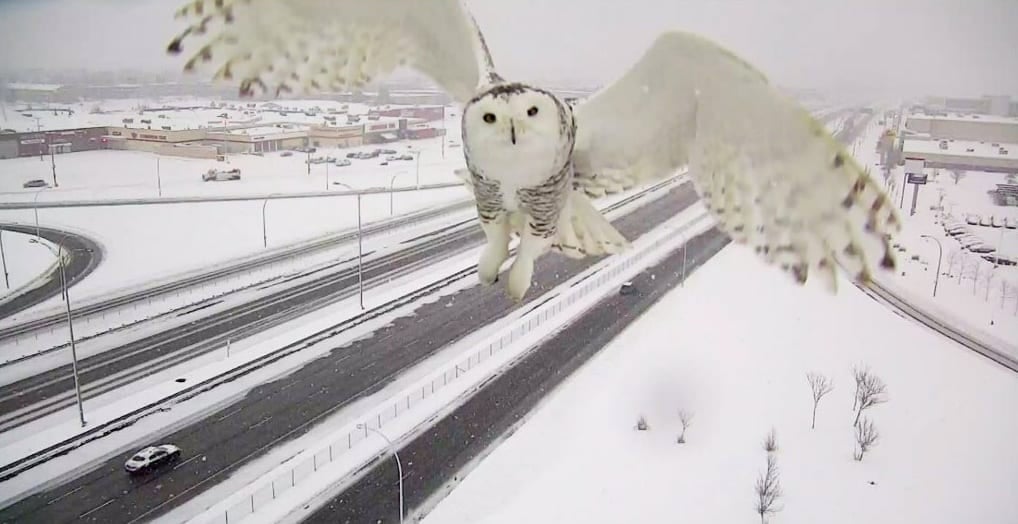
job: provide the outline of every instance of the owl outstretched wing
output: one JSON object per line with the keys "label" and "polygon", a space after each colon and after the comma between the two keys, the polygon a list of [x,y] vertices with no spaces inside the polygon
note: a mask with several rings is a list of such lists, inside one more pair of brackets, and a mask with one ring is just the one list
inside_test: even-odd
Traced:
{"label": "owl outstretched wing", "polygon": [[821,276],[832,292],[836,289],[835,267],[840,264],[856,281],[869,281],[873,265],[892,270],[895,264],[887,237],[900,228],[900,221],[885,192],[868,176],[845,150],[804,108],[772,87],[761,73],[732,53],[693,34],[672,32],[661,35],[643,57],[621,78],[576,107],[577,138],[574,155],[577,187],[593,198],[667,176],[688,164],[692,181],[722,229],[737,242],[751,245],[767,262],[778,264],[803,284],[811,271]]}
{"label": "owl outstretched wing", "polygon": [[184,71],[207,71],[219,82],[239,82],[241,96],[286,96],[360,88],[400,67],[411,67],[427,75],[459,102],[467,102],[494,71],[490,54],[473,18],[459,0],[192,0],[178,10],[177,17],[185,19],[188,25],[170,43],[167,49],[170,54],[189,53]]}

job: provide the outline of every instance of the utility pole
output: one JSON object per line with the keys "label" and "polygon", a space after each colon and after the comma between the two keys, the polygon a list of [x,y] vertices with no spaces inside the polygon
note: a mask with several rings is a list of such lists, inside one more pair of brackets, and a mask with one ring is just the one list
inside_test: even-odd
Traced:
{"label": "utility pole", "polygon": [[52,178],[54,187],[59,187],[57,180],[55,164],[55,159],[54,146],[50,143],[49,149],[51,160]]}

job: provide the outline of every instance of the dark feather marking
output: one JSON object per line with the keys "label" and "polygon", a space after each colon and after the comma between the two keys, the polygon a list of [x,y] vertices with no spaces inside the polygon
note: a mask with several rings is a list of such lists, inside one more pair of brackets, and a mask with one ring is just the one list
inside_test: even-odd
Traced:
{"label": "dark feather marking", "polygon": [[841,153],[837,153],[833,161],[833,167],[836,168],[840,168],[844,163],[844,159]]}

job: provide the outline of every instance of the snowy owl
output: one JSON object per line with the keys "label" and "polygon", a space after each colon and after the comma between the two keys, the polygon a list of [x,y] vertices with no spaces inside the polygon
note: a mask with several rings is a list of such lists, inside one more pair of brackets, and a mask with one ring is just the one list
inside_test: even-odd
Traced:
{"label": "snowy owl", "polygon": [[692,182],[722,230],[739,243],[749,244],[766,262],[779,265],[803,285],[812,270],[834,291],[838,264],[858,281],[868,281],[873,265],[892,270],[895,262],[887,240],[901,223],[886,194],[809,112],[771,86],[762,73],[735,55],[702,37],[680,32],[664,32],[626,74],[587,99],[570,105],[547,90],[505,79],[497,73],[481,31],[461,0],[196,0],[177,11],[189,25],[168,44],[169,54],[179,54],[194,45],[184,71],[207,71],[217,81],[238,81],[241,96],[292,96],[365,87],[404,66],[429,76],[462,106],[462,133],[467,170],[457,171],[474,196],[480,223],[487,239],[477,271],[483,284],[493,284],[509,254],[511,234],[519,235],[517,254],[508,272],[507,293],[519,302],[530,287],[535,260],[550,250],[575,258],[619,252],[628,243],[597,210],[590,199],[666,178],[687,165]]}

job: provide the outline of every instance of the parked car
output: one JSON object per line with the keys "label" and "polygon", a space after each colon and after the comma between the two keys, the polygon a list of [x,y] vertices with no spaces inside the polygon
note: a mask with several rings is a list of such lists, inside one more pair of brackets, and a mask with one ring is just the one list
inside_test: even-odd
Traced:
{"label": "parked car", "polygon": [[993,216],[991,218],[991,223],[992,227],[997,228],[1003,227],[1004,225],[1004,221],[1003,217]]}
{"label": "parked car", "polygon": [[181,454],[181,449],[175,445],[169,444],[162,444],[162,445],[146,447],[136,453],[126,461],[124,467],[126,471],[132,474],[147,472],[168,464],[179,459]]}
{"label": "parked car", "polygon": [[280,153],[281,158],[282,157],[288,157],[293,155],[293,152],[291,151],[284,151]]}
{"label": "parked car", "polygon": [[982,243],[969,247],[969,249],[971,252],[983,254],[987,253],[991,253],[997,250],[993,247]]}
{"label": "parked car", "polygon": [[379,165],[385,166],[389,165],[389,162],[387,161],[383,161],[379,163],[381,164]]}
{"label": "parked car", "polygon": [[1009,229],[1014,229],[1018,228],[1018,218],[1011,218],[1009,217],[1005,219],[1005,227]]}
{"label": "parked car", "polygon": [[375,152],[380,155],[393,155],[397,154],[397,151],[392,149],[376,149]]}
{"label": "parked car", "polygon": [[345,158],[338,158],[340,159],[335,159],[334,164],[340,167],[353,165],[351,161]]}
{"label": "parked car", "polygon": [[41,179],[33,179],[27,181],[23,183],[23,188],[36,188],[49,187],[48,183]]}
{"label": "parked car", "polygon": [[219,170],[212,168],[202,175],[203,181],[225,181],[240,180],[241,176],[241,172],[239,168],[235,168],[230,170]]}

